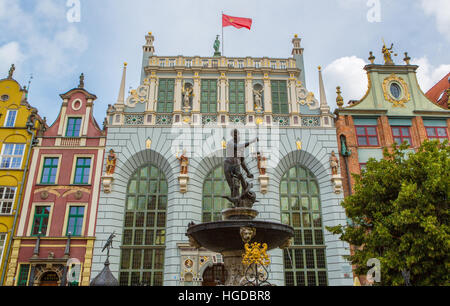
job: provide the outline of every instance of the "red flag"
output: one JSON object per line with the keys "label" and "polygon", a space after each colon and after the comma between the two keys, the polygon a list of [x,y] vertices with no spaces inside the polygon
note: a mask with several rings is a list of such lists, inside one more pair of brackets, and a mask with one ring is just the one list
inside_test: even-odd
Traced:
{"label": "red flag", "polygon": [[223,14],[222,15],[222,27],[231,26],[233,26],[239,29],[244,27],[250,30],[251,28],[252,23],[252,19],[250,18],[235,17]]}

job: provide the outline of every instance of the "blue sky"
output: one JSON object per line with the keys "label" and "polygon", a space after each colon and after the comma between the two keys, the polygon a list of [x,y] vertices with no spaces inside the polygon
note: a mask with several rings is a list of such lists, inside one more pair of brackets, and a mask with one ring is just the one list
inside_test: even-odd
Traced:
{"label": "blue sky", "polygon": [[[15,77],[22,85],[26,85],[32,73],[33,78],[28,99],[51,124],[57,117],[61,102],[59,95],[78,85],[78,77],[83,71],[87,90],[97,95],[94,114],[98,122],[102,124],[108,104],[114,104],[117,98],[123,62],[128,61],[127,88],[136,87],[139,81],[144,35],[151,30],[155,36],[156,55],[191,55],[210,56],[214,53],[212,47],[216,34],[221,34],[221,11],[229,15],[253,18],[252,31],[225,27],[225,56],[252,56],[291,57],[291,38],[297,33],[302,39],[305,61],[306,81],[308,89],[318,95],[318,84],[317,66],[321,65],[324,69],[324,79],[329,103],[333,106],[335,102],[335,87],[341,85],[345,101],[362,98],[367,86],[366,76],[362,68],[368,61],[369,51],[373,51],[378,63],[382,63],[381,47],[383,38],[389,45],[392,41],[397,55],[393,60],[401,65],[406,50],[414,63],[420,65],[418,76],[421,87],[425,91],[450,71],[450,0],[444,0],[288,0],[223,0],[219,1],[207,0],[38,0],[0,0],[0,77],[5,77],[12,62],[17,66]],[[69,22],[66,15],[70,9],[67,2],[80,2],[80,22]],[[368,15],[376,17],[374,22],[370,22]]]}

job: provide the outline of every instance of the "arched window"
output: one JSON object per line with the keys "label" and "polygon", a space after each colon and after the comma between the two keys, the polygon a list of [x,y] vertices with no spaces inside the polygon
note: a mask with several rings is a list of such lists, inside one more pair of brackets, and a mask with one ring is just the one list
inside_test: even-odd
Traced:
{"label": "arched window", "polygon": [[165,176],[156,166],[150,165],[146,165],[136,171],[134,175],[129,180],[127,192],[123,235],[121,255],[119,283],[123,286],[128,286],[145,285],[158,286],[163,284],[164,252],[165,247],[166,217],[168,186]]}
{"label": "arched window", "polygon": [[230,195],[230,190],[225,178],[223,167],[222,165],[217,167],[209,173],[204,182],[203,189],[203,198],[202,203],[203,207],[202,221],[205,222],[219,221],[223,219],[221,213],[223,209],[232,207],[228,200],[222,198],[221,196],[226,195]]}
{"label": "arched window", "polygon": [[323,286],[327,285],[327,277],[325,255],[325,249],[321,213],[321,209],[318,184],[313,174],[309,170],[297,165],[287,171],[282,178],[280,185],[280,194],[281,216],[282,223],[294,227],[294,240],[292,246],[288,251],[284,251],[285,286]]}

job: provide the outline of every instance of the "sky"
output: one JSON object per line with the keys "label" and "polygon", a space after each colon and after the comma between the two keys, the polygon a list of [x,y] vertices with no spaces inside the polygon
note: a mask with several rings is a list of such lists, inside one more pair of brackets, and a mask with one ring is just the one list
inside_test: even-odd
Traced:
{"label": "sky", "polygon": [[23,86],[31,80],[29,101],[50,124],[56,119],[62,102],[59,95],[77,86],[81,72],[85,74],[85,88],[98,97],[94,107],[94,114],[98,124],[103,122],[108,104],[114,104],[117,99],[124,61],[128,63],[126,89],[135,88],[139,85],[142,60],[142,46],[147,32],[151,31],[155,37],[155,54],[162,56],[180,55],[191,56],[212,56],[214,51],[212,46],[217,34],[221,35],[221,12],[233,16],[253,18],[252,30],[229,27],[224,28],[224,56],[291,57],[292,39],[295,33],[302,39],[307,89],[318,96],[318,66],[322,66],[328,102],[334,109],[336,96],[336,86],[341,86],[345,101],[361,99],[367,89],[367,79],[363,66],[368,64],[369,50],[376,56],[375,63],[383,63],[381,49],[384,40],[388,46],[394,42],[394,50],[398,55],[393,61],[403,65],[404,52],[408,52],[413,64],[419,65],[418,80],[424,93],[450,71],[450,0],[221,0],[38,0],[0,0],[0,79],[6,77],[11,63],[16,65],[14,77]]}

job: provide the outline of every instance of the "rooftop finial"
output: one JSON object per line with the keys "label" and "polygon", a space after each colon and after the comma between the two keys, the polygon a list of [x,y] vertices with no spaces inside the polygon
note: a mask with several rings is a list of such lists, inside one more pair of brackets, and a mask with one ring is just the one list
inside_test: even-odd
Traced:
{"label": "rooftop finial", "polygon": [[319,81],[320,101],[320,109],[322,114],[328,114],[330,110],[330,108],[328,105],[326,96],[324,83],[322,75],[322,67],[320,66],[318,66],[319,74]]}
{"label": "rooftop finial", "polygon": [[403,60],[405,61],[406,65],[410,65],[410,60],[412,59],[408,56],[408,52],[403,53],[405,54],[405,58]]}
{"label": "rooftop finial", "polygon": [[79,78],[79,83],[78,88],[84,88],[84,73],[81,73],[80,77]]}
{"label": "rooftop finial", "polygon": [[341,87],[339,86],[336,87],[337,91],[337,95],[336,102],[338,107],[341,108],[342,108],[344,104],[344,100],[342,96],[341,95],[342,91],[341,93]]}
{"label": "rooftop finial", "polygon": [[16,65],[12,64],[9,70],[8,75],[8,79],[13,79],[13,75],[15,70],[15,66]]}
{"label": "rooftop finial", "polygon": [[375,56],[374,56],[372,51],[370,51],[369,54],[370,55],[369,58],[368,58],[372,65],[373,63],[374,65],[375,58],[376,60]]}

